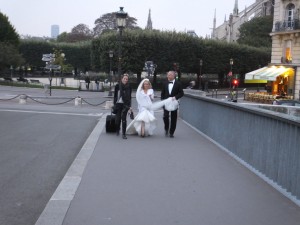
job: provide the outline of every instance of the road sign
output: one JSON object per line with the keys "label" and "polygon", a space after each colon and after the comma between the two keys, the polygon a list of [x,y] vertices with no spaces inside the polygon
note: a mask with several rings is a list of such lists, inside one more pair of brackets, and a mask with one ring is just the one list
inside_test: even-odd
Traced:
{"label": "road sign", "polygon": [[49,65],[47,64],[45,68],[47,69],[60,70],[61,68],[61,66],[59,65]]}
{"label": "road sign", "polygon": [[54,61],[55,59],[55,54],[43,54],[42,59],[42,61]]}

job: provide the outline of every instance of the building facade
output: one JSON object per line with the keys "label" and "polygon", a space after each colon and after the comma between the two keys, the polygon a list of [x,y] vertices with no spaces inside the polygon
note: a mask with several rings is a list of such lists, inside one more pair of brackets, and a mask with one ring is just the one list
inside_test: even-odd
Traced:
{"label": "building facade", "polygon": [[217,27],[216,24],[217,23],[216,18],[216,10],[215,12],[213,22],[213,27],[211,35],[211,39],[218,40],[222,40],[228,42],[235,42],[239,37],[239,29],[242,24],[248,21],[252,18],[267,15],[272,15],[273,13],[274,0],[257,0],[252,4],[241,11],[239,11],[238,0],[235,0],[233,11],[229,16],[228,21],[225,16],[224,23]]}
{"label": "building facade", "polygon": [[284,91],[291,95],[296,99],[300,99],[300,31],[299,16],[300,4],[299,0],[275,0],[274,16],[273,29],[271,34],[272,40],[272,47],[271,66],[281,67],[289,69],[290,72],[277,77],[278,87],[273,87],[273,91],[276,91],[278,89],[284,89]]}
{"label": "building facade", "polygon": [[272,46],[271,63],[263,68],[250,72],[245,75],[245,83],[265,83],[269,94],[277,98],[300,99],[300,35],[299,12],[300,4],[299,0],[275,0],[274,9],[273,26],[272,31],[270,34],[272,38]]}

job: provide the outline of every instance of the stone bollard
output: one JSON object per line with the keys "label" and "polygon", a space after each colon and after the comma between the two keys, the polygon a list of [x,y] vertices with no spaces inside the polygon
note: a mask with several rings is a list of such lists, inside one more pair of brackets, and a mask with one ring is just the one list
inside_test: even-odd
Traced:
{"label": "stone bollard", "polygon": [[27,102],[27,95],[20,95],[19,100],[19,104],[26,104]]}
{"label": "stone bollard", "polygon": [[76,97],[78,98],[75,98],[75,106],[79,106],[80,105],[81,107],[82,103],[82,99],[80,97]]}
{"label": "stone bollard", "polygon": [[113,105],[113,101],[106,101],[105,107],[103,108],[107,109],[111,109]]}

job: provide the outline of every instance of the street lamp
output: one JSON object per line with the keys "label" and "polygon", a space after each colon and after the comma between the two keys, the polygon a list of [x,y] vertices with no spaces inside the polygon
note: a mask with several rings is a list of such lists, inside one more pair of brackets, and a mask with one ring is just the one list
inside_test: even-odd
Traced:
{"label": "street lamp", "polygon": [[111,50],[109,51],[110,65],[109,75],[110,81],[110,85],[109,92],[108,96],[112,96],[112,91],[111,87],[112,75],[113,74],[112,71],[112,63],[113,53],[115,53]]}
{"label": "street lamp", "polygon": [[204,60],[200,59],[200,69],[198,79],[199,90],[202,89],[202,71],[203,61]]}
{"label": "street lamp", "polygon": [[229,75],[232,79],[233,74],[232,71],[233,62],[233,59],[231,57],[230,62],[230,70]]}
{"label": "street lamp", "polygon": [[230,78],[230,92],[231,100],[233,100],[233,93],[231,92],[233,92],[231,87],[232,83],[231,85],[232,81],[232,77],[233,75],[232,68],[233,64],[233,60],[231,57],[230,62],[230,70],[229,74]]}
{"label": "street lamp", "polygon": [[60,55],[61,59],[59,65],[60,63],[60,71],[61,75],[60,84],[61,86],[61,84],[66,85],[65,80],[63,76],[64,62],[65,59],[66,61],[65,57],[65,53],[61,53]]}
{"label": "street lamp", "polygon": [[54,74],[53,64],[55,60],[55,54],[51,54],[50,52],[50,61],[48,61],[48,64],[50,68],[49,73],[49,94],[51,97],[52,93],[51,93],[52,91],[52,78]]}
{"label": "street lamp", "polygon": [[120,7],[120,11],[116,12],[116,19],[117,27],[119,30],[118,50],[118,73],[119,79],[120,81],[121,73],[121,68],[122,52],[121,48],[122,36],[122,32],[126,25],[126,23],[127,13],[123,11],[123,8],[125,7]]}

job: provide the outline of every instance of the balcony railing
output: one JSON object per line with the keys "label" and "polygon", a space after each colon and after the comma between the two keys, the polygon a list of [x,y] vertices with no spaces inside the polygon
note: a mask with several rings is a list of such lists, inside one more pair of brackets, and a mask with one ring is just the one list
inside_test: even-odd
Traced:
{"label": "balcony railing", "polygon": [[298,19],[294,19],[296,20],[289,20],[281,21],[277,21],[275,24],[275,32],[286,31],[288,31],[300,29],[300,24]]}

